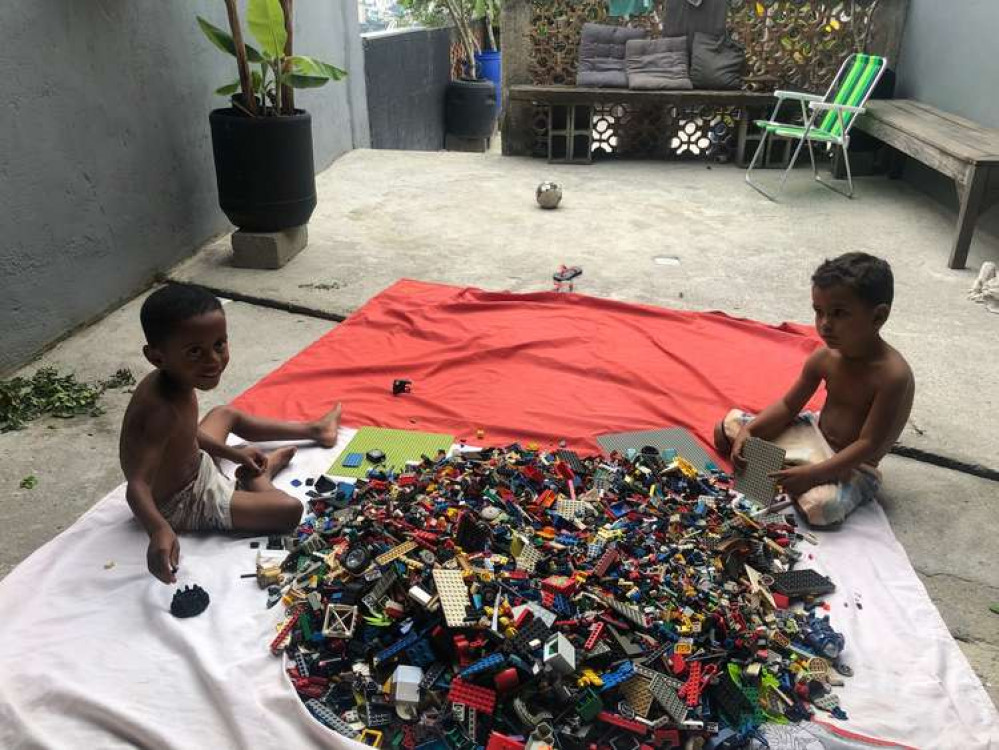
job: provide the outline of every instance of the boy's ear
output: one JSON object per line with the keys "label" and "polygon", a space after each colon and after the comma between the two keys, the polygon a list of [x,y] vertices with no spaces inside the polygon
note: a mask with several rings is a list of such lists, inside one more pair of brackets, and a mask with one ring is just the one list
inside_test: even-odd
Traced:
{"label": "boy's ear", "polygon": [[879,328],[885,324],[889,316],[890,310],[889,304],[881,303],[874,308],[873,319],[874,324],[879,327]]}
{"label": "boy's ear", "polygon": [[143,353],[146,359],[156,368],[161,368],[164,362],[164,358],[160,350],[147,344],[143,346]]}

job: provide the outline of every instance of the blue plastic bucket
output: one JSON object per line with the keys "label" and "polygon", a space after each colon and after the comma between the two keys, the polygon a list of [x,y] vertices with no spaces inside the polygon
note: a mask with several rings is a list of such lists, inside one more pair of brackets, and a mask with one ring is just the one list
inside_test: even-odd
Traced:
{"label": "blue plastic bucket", "polygon": [[495,84],[496,92],[496,102],[497,112],[500,108],[502,99],[501,78],[501,52],[497,51],[486,51],[475,54],[476,59],[481,75],[490,80]]}

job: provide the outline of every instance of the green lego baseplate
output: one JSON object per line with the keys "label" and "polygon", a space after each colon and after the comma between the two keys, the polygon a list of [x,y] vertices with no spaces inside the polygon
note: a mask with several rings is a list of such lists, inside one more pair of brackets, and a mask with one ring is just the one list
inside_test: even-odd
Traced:
{"label": "green lego baseplate", "polygon": [[[455,440],[451,435],[372,427],[362,427],[326,472],[328,475],[361,478],[365,478],[370,468],[394,468],[398,472],[404,472],[406,461],[419,461],[424,454],[432,460],[436,459],[438,451],[448,452]],[[360,465],[355,467],[347,467],[343,465],[344,458],[353,453],[359,453],[364,457]],[[376,449],[385,453],[385,460],[375,465],[365,457],[368,452]]]}

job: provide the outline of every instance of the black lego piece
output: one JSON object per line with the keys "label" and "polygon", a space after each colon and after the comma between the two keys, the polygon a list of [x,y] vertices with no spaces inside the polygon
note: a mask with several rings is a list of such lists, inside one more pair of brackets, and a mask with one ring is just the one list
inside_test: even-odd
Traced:
{"label": "black lego piece", "polygon": [[830,579],[818,573],[812,569],[801,569],[774,574],[771,590],[791,598],[796,598],[829,594],[835,590],[835,586]]}
{"label": "black lego piece", "polygon": [[325,475],[321,475],[315,480],[314,487],[317,492],[321,494],[326,494],[331,492],[336,489],[337,483]]}
{"label": "black lego piece", "polygon": [[467,512],[462,515],[457,528],[456,540],[459,546],[466,552],[475,553],[484,550],[490,537],[490,529],[488,524],[478,521],[471,513]]}
{"label": "black lego piece", "polygon": [[378,464],[384,461],[386,457],[384,452],[378,449],[372,449],[367,452],[366,455],[367,460],[374,464]]}
{"label": "black lego piece", "polygon": [[556,456],[567,464],[575,474],[581,474],[586,470],[578,454],[573,451],[565,449],[560,449],[555,452]]}
{"label": "black lego piece", "polygon": [[203,612],[209,604],[210,598],[207,592],[197,585],[192,585],[177,590],[173,597],[170,610],[172,615],[179,618],[187,618],[196,616]]}
{"label": "black lego piece", "polygon": [[392,390],[393,395],[398,395],[411,392],[412,381],[404,379],[397,379],[393,381]]}
{"label": "black lego piece", "polygon": [[537,641],[542,645],[546,642],[552,632],[538,616],[528,622],[525,626],[521,627],[512,642],[514,649],[523,654],[528,654],[541,647],[540,645],[535,648],[530,645],[532,642]]}

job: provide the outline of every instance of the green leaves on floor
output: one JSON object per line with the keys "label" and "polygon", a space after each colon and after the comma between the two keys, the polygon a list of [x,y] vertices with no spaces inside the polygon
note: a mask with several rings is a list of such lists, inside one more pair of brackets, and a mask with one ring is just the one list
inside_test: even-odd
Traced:
{"label": "green leaves on floor", "polygon": [[96,383],[79,382],[73,373],[61,374],[54,368],[46,367],[38,370],[31,378],[17,377],[0,381],[0,432],[6,432],[23,428],[28,422],[46,415],[62,418],[67,418],[87,414],[95,416],[103,412],[98,402],[106,390],[135,385],[135,378],[128,369],[119,369],[107,380]]}

